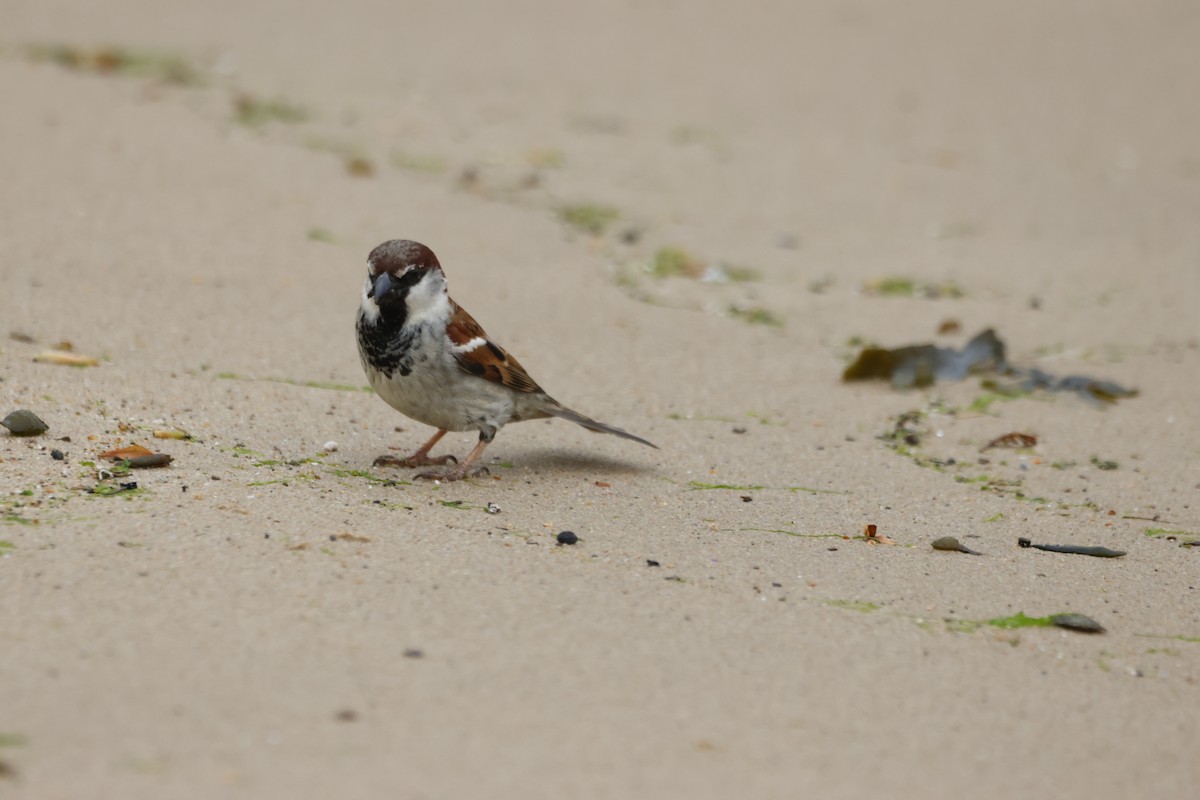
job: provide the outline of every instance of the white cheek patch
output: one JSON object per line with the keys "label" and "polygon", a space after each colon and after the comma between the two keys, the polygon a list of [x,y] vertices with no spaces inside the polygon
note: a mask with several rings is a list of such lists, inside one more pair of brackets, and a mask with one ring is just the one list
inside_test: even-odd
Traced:
{"label": "white cheek patch", "polygon": [[487,344],[486,339],[480,337],[476,337],[460,345],[456,345],[453,347],[454,351],[461,354],[466,354]]}
{"label": "white cheek patch", "polygon": [[448,321],[451,311],[444,281],[436,271],[430,271],[409,291],[406,302],[408,311],[406,325],[419,325],[429,322]]}
{"label": "white cheek patch", "polygon": [[374,323],[378,321],[380,315],[380,311],[378,305],[372,297],[368,294],[372,287],[372,281],[368,278],[363,285],[360,304],[360,308],[364,318],[370,323]]}

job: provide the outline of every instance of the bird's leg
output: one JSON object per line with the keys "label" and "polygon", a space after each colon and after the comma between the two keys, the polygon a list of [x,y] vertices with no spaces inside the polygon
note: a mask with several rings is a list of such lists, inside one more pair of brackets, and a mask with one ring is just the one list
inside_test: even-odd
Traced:
{"label": "bird's leg", "polygon": [[439,429],[432,437],[413,454],[404,458],[400,458],[389,455],[382,455],[374,460],[373,466],[415,467],[433,465],[441,465],[451,462],[458,462],[452,454],[439,457],[431,457],[427,454],[444,436],[448,431]]}
{"label": "bird's leg", "polygon": [[494,431],[491,436],[481,433],[479,441],[462,463],[457,463],[451,467],[419,473],[414,477],[422,479],[445,481],[454,481],[469,477],[474,477],[488,472],[487,467],[477,463],[483,452],[494,436]]}

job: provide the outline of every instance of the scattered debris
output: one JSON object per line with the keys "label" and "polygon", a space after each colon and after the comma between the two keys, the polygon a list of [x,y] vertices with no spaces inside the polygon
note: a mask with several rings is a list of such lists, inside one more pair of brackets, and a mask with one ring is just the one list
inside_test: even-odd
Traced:
{"label": "scattered debris", "polygon": [[1030,617],[1021,612],[1011,616],[986,620],[985,624],[995,627],[1006,629],[1030,627],[1047,627],[1056,626],[1080,632],[1093,633],[1102,633],[1106,630],[1098,623],[1083,614],[1063,613],[1040,617]]}
{"label": "scattered debris", "polygon": [[306,121],[310,117],[306,109],[282,99],[265,100],[246,93],[240,93],[234,97],[234,118],[236,122],[251,127],[258,127],[271,122],[294,124]]}
{"label": "scattered debris", "polygon": [[707,267],[699,277],[701,283],[720,284],[762,282],[762,273],[755,268],[728,264],[720,262],[714,265]]}
{"label": "scattered debris", "polygon": [[158,430],[153,431],[153,437],[161,439],[182,440],[192,440],[193,438],[191,434],[179,428],[174,429]]}
{"label": "scattered debris", "polygon": [[19,331],[11,331],[9,335],[11,340],[21,343],[31,344],[35,343],[35,338],[26,333]]}
{"label": "scattered debris", "polygon": [[33,362],[78,367],[93,367],[99,365],[99,361],[94,358],[63,350],[48,350],[40,353],[33,358]]}
{"label": "scattered debris", "polygon": [[420,659],[424,657],[424,653],[423,650],[416,648],[408,648],[403,651],[403,657],[411,659]]}
{"label": "scattered debris", "polygon": [[646,567],[660,567],[661,565],[659,561],[651,559],[646,559]]}
{"label": "scattered debris", "polygon": [[947,551],[955,551],[973,555],[982,555],[982,553],[973,550],[961,544],[957,538],[950,536],[935,539],[931,544],[933,549]]}
{"label": "scattered debris", "polygon": [[961,332],[961,324],[957,319],[947,318],[940,323],[937,331],[939,335],[951,335]]}
{"label": "scattered debris", "polygon": [[864,347],[855,361],[844,370],[842,378],[846,382],[875,379],[888,380],[897,389],[929,386],[938,381],[958,381],[973,373],[991,373],[1017,379],[1015,386],[993,386],[998,393],[1030,392],[1038,389],[1053,392],[1072,392],[1089,401],[1100,403],[1112,403],[1121,398],[1137,396],[1137,390],[1125,388],[1115,383],[1077,375],[1057,377],[1036,368],[1020,368],[1009,364],[1006,359],[1006,347],[992,329],[986,329],[970,340],[962,350],[938,347],[932,344],[914,345],[891,349],[876,347]]}
{"label": "scattered debris", "polygon": [[1056,626],[1084,633],[1105,633],[1105,628],[1093,619],[1082,614],[1070,613],[1051,615],[1050,622]]}
{"label": "scattered debris", "polygon": [[1003,369],[1005,363],[1005,346],[992,329],[987,329],[970,340],[961,351],[927,344],[888,349],[877,347],[864,347],[858,357],[843,373],[843,381],[878,379],[890,380],[894,388],[921,387],[931,385],[937,380],[962,380],[971,371]]}
{"label": "scattered debris", "polygon": [[21,409],[13,412],[6,416],[0,423],[4,427],[8,429],[11,435],[15,436],[26,437],[41,435],[49,429],[48,425],[30,410]]}
{"label": "scattered debris", "polygon": [[582,232],[596,236],[604,234],[608,227],[620,217],[620,211],[614,207],[600,204],[582,203],[561,206],[558,210],[559,217],[566,224]]}
{"label": "scattered debris", "polygon": [[749,324],[762,325],[773,327],[783,327],[785,323],[781,317],[768,309],[760,307],[751,307],[747,308],[736,305],[730,305],[727,310],[729,315],[733,318],[738,319]]}
{"label": "scattered debris", "polygon": [[1012,432],[993,439],[980,449],[980,453],[992,448],[1009,448],[1018,449],[1035,447],[1038,443],[1038,438],[1036,435],[1017,432]]}
{"label": "scattered debris", "polygon": [[330,536],[331,541],[335,541],[339,540],[360,543],[369,543],[373,540],[370,537],[358,535],[348,532],[341,532],[343,533],[334,534]]}
{"label": "scattered debris", "polygon": [[169,455],[162,453],[152,453],[154,454],[138,456],[128,459],[128,466],[133,469],[140,469],[161,468],[169,466],[174,459]]}
{"label": "scattered debris", "polygon": [[698,278],[705,272],[705,263],[683,248],[674,246],[661,247],[655,254],[650,269],[651,274],[656,278],[678,277]]}
{"label": "scattered debris", "polygon": [[562,531],[556,535],[556,540],[559,545],[575,545],[579,540],[578,536],[573,531]]}
{"label": "scattered debris", "polygon": [[1036,368],[1025,369],[1011,368],[1012,375],[1025,378],[1019,384],[1022,389],[1029,391],[1040,389],[1051,392],[1072,392],[1087,400],[1099,403],[1114,403],[1119,399],[1138,396],[1138,390],[1126,388],[1113,382],[1097,380],[1087,376],[1073,375],[1058,377]]}
{"label": "scattered debris", "polygon": [[1018,545],[1022,548],[1030,548],[1052,552],[1085,555],[1106,558],[1115,558],[1125,556],[1127,551],[1119,551],[1100,546],[1053,545],[1033,544],[1029,538],[1018,538]]}
{"label": "scattered debris", "polygon": [[1149,528],[1144,531],[1144,535],[1154,538],[1160,538],[1170,541],[1179,541],[1181,547],[1191,547],[1200,546],[1200,534],[1183,530],[1173,530],[1161,528]]}
{"label": "scattered debris", "polygon": [[1095,456],[1093,456],[1089,462],[1098,469],[1104,471],[1111,471],[1119,469],[1119,463],[1114,460],[1103,460]]}
{"label": "scattered debris", "polygon": [[864,529],[862,538],[871,544],[892,545],[896,545],[896,541],[885,535],[878,533],[877,525],[873,524],[867,524]]}
{"label": "scattered debris", "polygon": [[108,46],[95,49],[63,44],[30,46],[26,51],[31,60],[53,62],[67,69],[103,75],[125,75],[150,79],[165,84],[186,87],[194,87],[204,83],[204,78],[200,70],[182,56],[169,52],[133,49],[122,47]]}
{"label": "scattered debris", "polygon": [[125,493],[137,491],[139,487],[136,481],[122,482],[117,485],[99,485],[89,490],[89,493],[99,496],[105,497],[114,496]]}
{"label": "scattered debris", "polygon": [[862,289],[865,294],[888,297],[910,297],[919,296],[927,299],[958,298],[965,296],[964,290],[956,284],[950,281],[939,283],[921,282],[902,276],[890,276],[872,280],[864,283]]}
{"label": "scattered debris", "polygon": [[358,713],[353,709],[347,708],[339,710],[335,715],[334,720],[341,722],[353,722],[357,721],[359,717]]}
{"label": "scattered debris", "polygon": [[355,177],[373,177],[376,171],[374,162],[363,156],[350,156],[345,159],[344,165],[348,174]]}

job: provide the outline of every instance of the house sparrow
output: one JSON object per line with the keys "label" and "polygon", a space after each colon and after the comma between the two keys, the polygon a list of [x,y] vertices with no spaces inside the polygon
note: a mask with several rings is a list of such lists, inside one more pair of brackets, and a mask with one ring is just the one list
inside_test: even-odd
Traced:
{"label": "house sparrow", "polygon": [[[594,432],[609,433],[653,447],[652,443],[622,430],[591,419],[559,404],[536,384],[516,360],[490,339],[480,325],[448,295],[445,275],[434,253],[421,243],[393,239],[376,247],[368,256],[368,271],[357,316],[357,339],[361,362],[372,387],[384,401],[410,418],[437,428],[436,433],[412,455],[402,459],[387,455],[377,458],[374,465],[414,467],[454,462],[454,466],[418,474],[419,478],[457,480],[487,471],[478,461],[501,427],[510,422],[555,417],[566,419]],[[429,452],[448,431],[479,430],[479,441],[461,464],[452,456],[430,457]]]}

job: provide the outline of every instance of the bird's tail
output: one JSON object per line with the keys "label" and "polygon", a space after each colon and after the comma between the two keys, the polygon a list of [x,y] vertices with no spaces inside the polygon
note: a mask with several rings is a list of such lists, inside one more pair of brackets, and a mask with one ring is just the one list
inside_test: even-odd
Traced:
{"label": "bird's tail", "polygon": [[658,449],[656,445],[642,438],[610,425],[594,420],[556,403],[551,403],[544,410],[550,414],[569,421],[579,425],[590,431],[615,435],[627,439]]}

